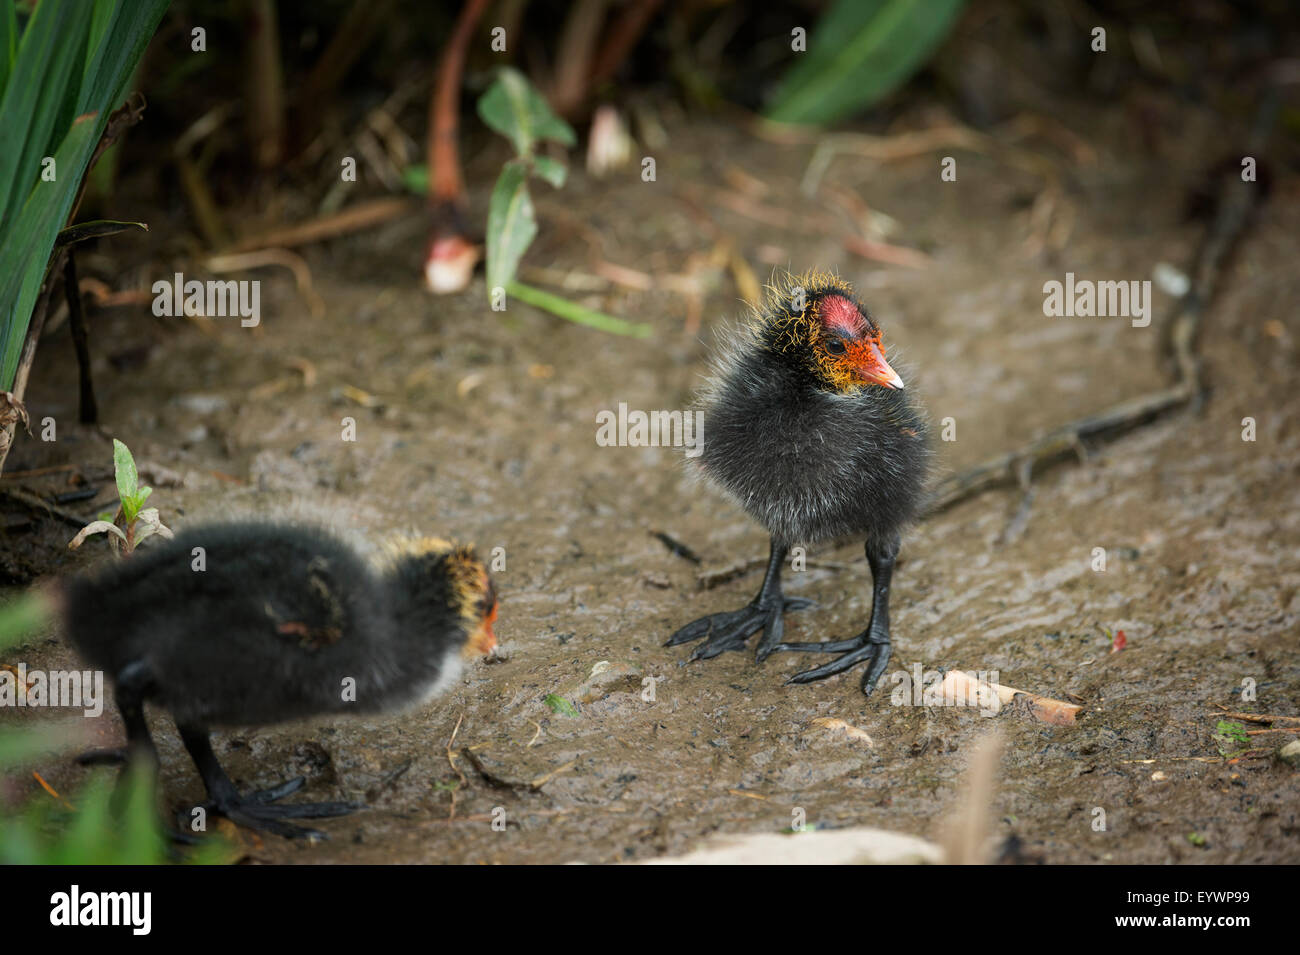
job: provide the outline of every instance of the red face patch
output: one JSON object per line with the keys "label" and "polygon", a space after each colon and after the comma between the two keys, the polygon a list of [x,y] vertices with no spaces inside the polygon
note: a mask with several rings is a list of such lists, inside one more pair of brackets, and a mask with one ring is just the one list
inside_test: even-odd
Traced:
{"label": "red face patch", "polygon": [[820,301],[818,310],[823,324],[828,330],[838,332],[849,338],[855,338],[869,331],[868,325],[855,304],[844,296],[838,295],[828,295]]}

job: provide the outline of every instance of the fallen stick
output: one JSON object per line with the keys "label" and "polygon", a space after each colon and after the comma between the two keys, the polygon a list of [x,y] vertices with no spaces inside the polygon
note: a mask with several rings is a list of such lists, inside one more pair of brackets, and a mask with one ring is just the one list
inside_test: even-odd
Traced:
{"label": "fallen stick", "polygon": [[1220,704],[1213,704],[1223,710],[1218,715],[1228,719],[1234,719],[1247,722],[1260,723],[1287,722],[1300,723],[1300,716],[1275,715],[1271,714],[1254,714],[1229,711]]}
{"label": "fallen stick", "polygon": [[241,238],[223,252],[227,253],[246,252],[273,247],[294,247],[366,229],[413,211],[417,208],[416,204],[405,198],[383,198],[358,203],[334,214],[317,218],[307,222]]}

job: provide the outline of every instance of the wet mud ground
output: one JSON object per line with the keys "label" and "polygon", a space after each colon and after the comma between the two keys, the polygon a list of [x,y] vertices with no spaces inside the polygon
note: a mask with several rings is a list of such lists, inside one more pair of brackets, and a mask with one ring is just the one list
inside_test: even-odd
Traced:
{"label": "wet mud ground", "polygon": [[[990,492],[919,524],[905,539],[892,598],[895,670],[955,668],[996,671],[1007,685],[1088,704],[1078,727],[1049,727],[1009,711],[990,721],[969,709],[890,704],[889,683],[866,700],[854,672],[807,688],[782,681],[817,658],[786,653],[757,666],[747,653],[684,666],[689,649],[661,646],[673,629],[701,614],[742,606],[758,587],[760,570],[705,590],[696,574],[767,553],[765,535],[742,513],[694,482],[673,449],[597,447],[596,414],[603,409],[683,409],[702,376],[714,331],[743,312],[729,273],[704,270],[703,327],[690,330],[685,299],[669,291],[572,293],[656,329],[648,342],[594,333],[515,303],[504,315],[485,308],[480,280],[465,295],[433,300],[416,285],[425,222],[420,217],[305,250],[327,314],[315,319],[283,272],[263,272],[262,327],[156,319],[143,307],[95,311],[91,328],[102,423],[143,462],[176,472],[180,485],[149,474],[163,518],[174,527],[245,513],[313,515],[363,542],[411,528],[504,548],[499,658],[472,666],[450,693],[409,715],[220,732],[215,748],[240,786],[253,788],[305,773],[305,799],[363,798],[369,811],[320,824],[333,838],[317,846],[248,838],[245,858],[263,862],[618,862],[682,853],[713,832],[780,832],[799,806],[812,826],[868,825],[934,838],[958,801],[974,744],[995,725],[1005,737],[992,834],[1019,836],[1027,856],[1051,863],[1300,862],[1300,775],[1271,758],[1219,760],[1215,706],[1300,715],[1300,400],[1297,395],[1300,211],[1295,180],[1281,180],[1228,270],[1203,332],[1209,398],[1201,413],[1179,412],[1037,478],[1027,521],[1017,491]],[[562,194],[538,191],[541,236],[527,263],[588,272],[595,256],[655,275],[681,272],[711,249],[701,211],[765,279],[773,265],[836,267],[874,311],[934,421],[955,419],[956,441],[935,443],[942,476],[1071,419],[1165,384],[1158,337],[1171,298],[1156,289],[1153,325],[1142,330],[1119,318],[1045,318],[1041,285],[1072,270],[1081,278],[1149,278],[1160,261],[1186,268],[1204,230],[1182,216],[1187,188],[1222,144],[1212,115],[1189,113],[1161,157],[1139,157],[1131,126],[1099,110],[1061,116],[1097,148],[1095,164],[1067,164],[1072,223],[1059,251],[1026,250],[1040,178],[988,155],[960,153],[958,183],[939,184],[935,156],[882,164],[844,156],[824,180],[900,223],[891,241],[929,253],[932,265],[915,270],[856,259],[812,220],[848,221],[834,198],[804,199],[797,189],[812,147],[769,143],[729,125],[675,122],[655,181],[593,182],[578,172]],[[101,492],[75,508],[89,517],[115,500],[107,436],[76,426],[76,371],[66,327],[43,342],[27,403],[33,419],[57,418],[59,442],[19,441],[9,471],[73,463]],[[812,547],[813,567],[786,576],[787,593],[815,598],[817,607],[787,617],[787,640],[842,638],[860,631],[870,611],[870,580],[858,543]],[[71,528],[47,518],[12,519],[3,557],[10,577],[65,572],[107,556],[102,542],[69,556]],[[203,791],[169,720],[154,713],[167,805],[198,801]],[[604,660],[632,673],[565,717],[543,703],[546,694],[569,695]],[[763,184],[754,200],[789,219],[762,223],[709,201],[745,178]],[[52,633],[12,655],[34,667],[72,666],[73,657]],[[34,765],[54,788],[75,790],[86,774],[62,753]],[[139,254],[140,286],[180,265],[159,245]],[[85,725],[86,743],[108,745],[122,732],[113,711]],[[820,728],[816,718],[842,719],[870,734],[871,745]],[[41,495],[67,490],[67,473],[16,481]],[[700,567],[670,552],[650,531],[666,532],[700,555]],[[1125,630],[1129,648],[1111,656],[1104,628]],[[1252,738],[1266,752],[1291,737],[1276,732]],[[342,417],[357,419],[357,442],[340,441]],[[348,398],[349,385],[375,396],[377,408]],[[1091,570],[1094,547],[1107,548],[1106,572]],[[1243,680],[1256,682],[1258,702],[1241,702]],[[1245,416],[1257,420],[1257,440],[1241,440]],[[303,358],[316,371],[309,385],[292,364]],[[476,161],[484,185],[498,156]],[[642,700],[643,678],[655,679],[654,702]],[[1050,144],[1025,146],[1067,162]],[[4,720],[49,718],[22,710]]]}

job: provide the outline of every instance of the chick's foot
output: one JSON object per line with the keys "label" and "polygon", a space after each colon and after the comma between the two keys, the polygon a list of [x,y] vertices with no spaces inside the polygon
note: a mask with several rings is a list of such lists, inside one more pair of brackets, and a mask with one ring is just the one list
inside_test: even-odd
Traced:
{"label": "chick's foot", "polygon": [[869,695],[874,690],[889,662],[892,648],[888,631],[873,631],[868,629],[852,639],[839,641],[799,643],[781,643],[772,648],[772,652],[809,652],[842,653],[838,658],[820,666],[796,673],[786,681],[787,685],[813,683],[846,671],[866,662],[868,666],[862,677],[861,687],[864,694]]}
{"label": "chick's foot", "polygon": [[218,814],[245,828],[269,832],[286,838],[327,839],[327,835],[319,830],[288,824],[282,820],[298,818],[326,818],[347,815],[364,808],[364,804],[349,802],[329,802],[276,805],[277,801],[298,791],[304,784],[304,777],[297,777],[270,789],[254,791],[244,795],[235,793],[223,794],[217,799],[182,812],[178,816],[180,827],[187,828],[194,822],[194,808],[202,808],[205,812]]}
{"label": "chick's foot", "polygon": [[779,596],[774,600],[753,602],[739,610],[708,615],[687,624],[675,632],[665,645],[676,646],[706,637],[706,641],[696,648],[690,657],[691,661],[713,658],[726,651],[744,650],[749,637],[761,630],[765,633],[758,647],[757,658],[759,662],[765,659],[780,642],[783,635],[783,616],[785,612],[800,610],[811,606],[813,602],[805,598],[784,598]]}

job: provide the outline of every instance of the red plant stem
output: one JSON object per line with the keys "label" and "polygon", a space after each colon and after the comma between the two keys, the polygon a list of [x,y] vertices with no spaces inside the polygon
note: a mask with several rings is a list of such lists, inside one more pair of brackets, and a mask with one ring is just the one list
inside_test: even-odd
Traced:
{"label": "red plant stem", "polygon": [[594,89],[611,80],[619,67],[635,47],[651,20],[662,4],[662,0],[633,0],[624,9],[608,30],[607,38],[597,55],[589,79],[589,88]]}
{"label": "red plant stem", "polygon": [[458,18],[454,31],[444,51],[431,104],[427,151],[430,174],[430,201],[435,204],[451,201],[459,206],[464,204],[465,186],[461,172],[458,145],[459,98],[466,51],[474,30],[487,5],[487,0],[467,0]]}

